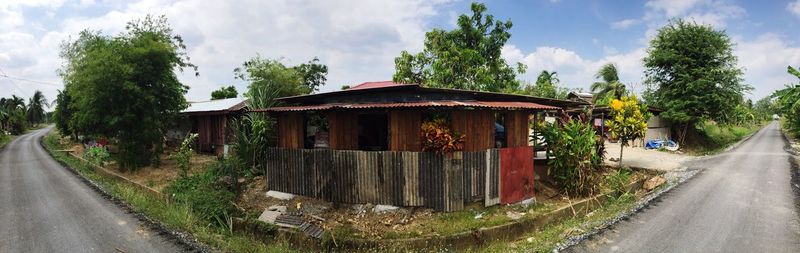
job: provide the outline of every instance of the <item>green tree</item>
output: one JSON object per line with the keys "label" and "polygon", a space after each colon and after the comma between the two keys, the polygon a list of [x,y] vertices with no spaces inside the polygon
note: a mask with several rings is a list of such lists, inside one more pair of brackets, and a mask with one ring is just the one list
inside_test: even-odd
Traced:
{"label": "green tree", "polygon": [[710,119],[721,122],[726,120],[725,116],[743,101],[743,93],[752,88],[742,82],[742,71],[737,66],[737,57],[733,54],[731,41],[724,31],[716,30],[709,26],[686,22],[682,20],[674,20],[665,26],[659,29],[657,34],[650,42],[647,55],[644,59],[646,82],[653,84],[652,93],[647,97],[664,110],[661,116],[675,123],[684,125],[680,131],[680,142],[684,141],[688,129],[705,119]]}
{"label": "green tree", "polygon": [[593,83],[590,88],[594,94],[594,99],[597,104],[605,104],[612,99],[619,99],[626,94],[626,88],[624,84],[620,82],[617,68],[615,64],[611,63],[607,63],[600,68],[594,77],[601,80],[601,81]]}
{"label": "green tree", "polygon": [[68,93],[63,90],[58,90],[55,102],[55,109],[53,113],[53,122],[55,123],[56,127],[62,135],[76,135],[69,126],[69,122],[72,116],[72,112],[70,108],[71,98]]}
{"label": "green tree", "polygon": [[525,71],[525,66],[518,63],[516,68],[510,66],[501,56],[501,49],[511,36],[509,32],[513,24],[509,21],[504,22],[495,20],[494,16],[485,14],[487,9],[484,4],[474,3],[471,6],[472,16],[463,15],[459,16],[456,29],[448,31],[437,29],[427,32],[423,51],[414,55],[404,50],[395,60],[396,71],[393,77],[394,82],[422,84],[426,86],[487,91],[514,91],[520,88],[516,75]]}
{"label": "green tree", "polygon": [[612,119],[607,122],[608,130],[614,138],[618,139],[620,144],[620,149],[619,166],[622,167],[623,148],[629,145],[629,141],[644,137],[647,129],[647,122],[649,115],[645,106],[641,105],[635,95],[624,96],[620,99],[615,99],[610,102],[610,109],[609,117]]}
{"label": "green tree", "polygon": [[3,130],[8,131],[12,134],[16,135],[24,133],[27,127],[27,120],[26,116],[27,108],[24,102],[24,99],[13,94],[11,98],[0,98],[0,113]]}
{"label": "green tree", "polygon": [[567,95],[568,91],[564,88],[559,86],[560,81],[558,77],[557,72],[544,70],[537,76],[537,79],[535,85],[525,84],[519,93],[527,95],[549,98],[564,99]]}
{"label": "green tree", "polygon": [[238,92],[234,86],[229,86],[225,87],[221,87],[219,90],[212,91],[211,95],[211,99],[214,100],[220,99],[235,98],[238,96]]}
{"label": "green tree", "polygon": [[[777,91],[771,96],[775,97],[775,109],[782,114],[785,119],[784,123],[785,123],[784,127],[786,128],[797,137],[800,137],[800,85],[796,84],[792,85],[788,83],[786,88]],[[800,72],[791,66],[788,66],[786,71],[790,74],[800,79]]]}
{"label": "green tree", "polygon": [[84,135],[96,135],[114,138],[119,141],[119,152],[116,157],[123,168],[137,168],[148,164],[158,157],[153,155],[161,151],[161,140],[168,124],[187,106],[184,96],[188,87],[180,83],[174,71],[190,67],[197,74],[195,66],[189,62],[185,46],[180,36],[173,33],[164,16],[154,17],[149,15],[143,19],[129,22],[124,33],[113,37],[102,35],[98,32],[82,31],[76,40],[62,45],[62,57],[65,63],[61,73],[70,100],[69,104],[57,106],[68,106],[71,111],[69,126],[72,130]]}
{"label": "green tree", "polygon": [[297,71],[302,75],[303,79],[304,85],[310,88],[312,92],[318,91],[318,88],[324,85],[327,79],[326,76],[328,72],[328,69],[326,65],[320,63],[319,59],[315,57],[310,61],[306,63],[301,64],[291,68]]}
{"label": "green tree", "polygon": [[36,125],[45,121],[45,114],[44,107],[49,107],[49,103],[41,91],[36,90],[33,96],[29,100],[27,111],[27,121],[33,125]]}

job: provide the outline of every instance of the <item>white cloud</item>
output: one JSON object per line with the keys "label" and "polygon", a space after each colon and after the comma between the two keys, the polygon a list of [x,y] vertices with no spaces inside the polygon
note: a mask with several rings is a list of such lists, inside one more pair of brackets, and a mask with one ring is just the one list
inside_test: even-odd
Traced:
{"label": "white cloud", "polygon": [[753,93],[754,98],[760,98],[770,94],[775,90],[782,88],[786,84],[797,82],[797,79],[786,73],[787,66],[793,66],[797,67],[800,63],[800,47],[791,45],[778,35],[771,33],[765,33],[753,40],[748,41],[737,38],[733,38],[736,44],[735,53],[738,57],[739,61],[739,65],[745,69],[744,74],[745,82],[753,86],[755,89]]}
{"label": "white cloud", "polygon": [[[402,50],[421,51],[425,32],[429,30],[429,19],[437,14],[437,7],[443,1],[396,1],[382,2],[366,0],[317,1],[262,1],[252,0],[232,2],[227,1],[159,0],[145,0],[129,3],[96,15],[72,16],[54,25],[57,29],[43,35],[31,28],[31,24],[23,17],[21,8],[60,8],[65,1],[20,1],[0,3],[0,25],[9,25],[11,31],[34,36],[14,45],[4,46],[0,41],[0,65],[8,74],[30,79],[61,83],[55,72],[60,65],[58,50],[59,43],[70,35],[76,36],[79,31],[88,28],[101,30],[108,35],[122,32],[127,21],[144,17],[147,13],[166,15],[177,34],[183,36],[193,63],[199,66],[200,77],[188,73],[180,75],[181,80],[192,88],[187,96],[191,100],[207,99],[211,91],[221,86],[235,84],[242,92],[246,85],[243,81],[234,79],[232,71],[246,60],[259,54],[269,58],[282,58],[289,64],[298,64],[317,57],[329,67],[328,83],[324,91],[337,90],[339,86],[367,81],[391,79],[394,68],[394,59]],[[49,98],[54,97],[56,86],[31,85],[29,93],[36,89],[43,89]],[[18,91],[2,90],[0,96],[9,96],[12,92],[22,96]],[[0,79],[0,85],[7,85],[8,79]],[[37,61],[32,66],[25,56]],[[12,67],[6,64],[11,61],[20,66]],[[82,1],[75,4],[88,4],[93,1]],[[9,33],[0,29],[0,35]],[[29,83],[17,81],[21,86]]]}
{"label": "white cloud", "polygon": [[644,5],[656,11],[664,12],[668,18],[676,17],[683,15],[688,11],[705,0],[651,0]]}
{"label": "white cloud", "polygon": [[602,58],[595,60],[585,59],[575,52],[567,49],[554,47],[537,47],[533,52],[525,54],[514,45],[507,45],[503,49],[503,57],[510,62],[522,62],[528,66],[528,72],[519,78],[526,80],[534,81],[539,73],[543,70],[556,71],[563,85],[571,89],[581,89],[588,92],[590,84],[596,81],[594,77],[597,70],[603,65],[609,63],[613,63],[617,65],[622,82],[632,87],[636,92],[640,92],[642,88],[640,84],[642,79],[643,71],[641,60],[645,55],[645,48],[639,48],[626,53],[612,52]]}
{"label": "white cloud", "polygon": [[639,23],[639,21],[635,19],[625,19],[615,22],[612,23],[611,26],[614,29],[625,29],[631,26]]}
{"label": "white cloud", "polygon": [[786,9],[795,15],[800,16],[800,0],[799,0],[792,2],[788,3]]}
{"label": "white cloud", "polygon": [[641,20],[648,21],[648,28],[653,31],[655,27],[659,27],[668,20],[674,18],[685,18],[701,24],[709,25],[718,28],[724,28],[729,20],[742,18],[747,14],[745,9],[727,0],[650,0],[645,5],[648,9]]}

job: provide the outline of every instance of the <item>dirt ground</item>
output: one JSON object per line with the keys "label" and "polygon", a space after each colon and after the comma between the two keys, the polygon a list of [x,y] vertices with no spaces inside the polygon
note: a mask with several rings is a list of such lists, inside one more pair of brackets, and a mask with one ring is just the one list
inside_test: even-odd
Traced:
{"label": "dirt ground", "polygon": [[[114,171],[137,183],[145,185],[159,191],[163,190],[169,183],[179,177],[179,169],[175,161],[170,158],[172,149],[159,156],[160,161],[160,165],[156,167],[152,165],[140,168],[134,171],[123,171],[117,163],[112,160],[103,167]],[[204,154],[195,153],[190,161],[191,167],[189,174],[201,172],[206,169],[206,166],[217,160],[216,156]],[[83,145],[79,144],[74,144],[71,149],[78,155],[82,155],[84,151]]]}
{"label": "dirt ground", "polygon": [[[519,205],[498,205],[491,207],[483,207],[482,203],[471,203],[462,211],[446,213],[435,211],[429,208],[416,207],[400,208],[390,211],[379,213],[374,211],[375,206],[371,204],[336,204],[302,196],[296,196],[290,200],[282,200],[266,196],[268,190],[264,178],[259,176],[255,178],[245,188],[236,206],[253,215],[258,215],[265,209],[274,205],[286,206],[289,212],[302,212],[306,219],[328,230],[334,230],[343,231],[356,237],[375,238],[398,238],[402,237],[450,234],[482,227],[498,225],[523,216],[546,212],[570,203],[570,199],[548,184],[537,181],[535,203],[527,206]],[[631,182],[646,177],[644,173],[635,173],[630,177]]]}
{"label": "dirt ground", "polygon": [[[690,155],[667,151],[651,150],[647,150],[642,147],[625,147],[622,154],[623,154],[623,165],[633,167],[651,169],[665,171],[670,171],[680,168],[682,163],[695,159],[696,157]],[[610,166],[617,166],[620,153],[620,143],[615,143],[605,142],[606,158],[606,164]]]}

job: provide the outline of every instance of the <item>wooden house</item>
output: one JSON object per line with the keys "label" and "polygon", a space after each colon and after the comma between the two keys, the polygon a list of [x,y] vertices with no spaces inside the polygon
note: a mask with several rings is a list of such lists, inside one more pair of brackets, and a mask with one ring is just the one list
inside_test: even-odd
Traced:
{"label": "wooden house", "polygon": [[222,155],[226,152],[228,143],[232,142],[233,130],[230,126],[231,120],[241,115],[246,108],[246,99],[242,98],[231,98],[227,99],[222,99],[198,102],[190,102],[189,107],[181,112],[189,118],[190,133],[197,133],[196,150],[200,152],[212,153],[218,155]]}
{"label": "wooden house", "polygon": [[[516,202],[533,196],[533,149],[529,145],[529,122],[538,113],[582,105],[587,103],[498,93],[424,87],[413,84],[401,84],[390,82],[369,82],[341,91],[281,98],[282,106],[250,112],[265,112],[277,119],[278,147],[269,151],[265,165],[269,189],[326,199],[334,202],[384,204],[404,206],[425,206],[447,211],[462,209],[465,202],[482,201],[487,205]],[[422,123],[433,118],[446,118],[452,130],[465,136],[462,151],[446,154],[422,152],[420,131]]]}

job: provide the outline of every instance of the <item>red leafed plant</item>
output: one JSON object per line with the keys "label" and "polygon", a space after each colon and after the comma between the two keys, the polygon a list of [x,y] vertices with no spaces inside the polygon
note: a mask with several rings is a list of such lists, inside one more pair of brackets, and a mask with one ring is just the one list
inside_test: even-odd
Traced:
{"label": "red leafed plant", "polygon": [[425,122],[423,123],[421,129],[422,147],[422,151],[425,152],[448,153],[463,150],[464,135],[456,133],[450,129],[447,123],[444,119],[434,119],[436,120]]}

